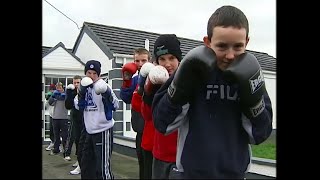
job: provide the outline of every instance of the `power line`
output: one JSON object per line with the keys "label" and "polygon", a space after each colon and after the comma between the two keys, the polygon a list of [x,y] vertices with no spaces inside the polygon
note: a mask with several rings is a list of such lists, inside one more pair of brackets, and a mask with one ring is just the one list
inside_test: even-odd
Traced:
{"label": "power line", "polygon": [[80,30],[82,28],[79,28],[78,24],[73,20],[66,15],[58,9],[48,2],[49,1],[43,0],[46,2],[51,6],[54,8],[66,17],[74,23],[75,23],[78,29]]}

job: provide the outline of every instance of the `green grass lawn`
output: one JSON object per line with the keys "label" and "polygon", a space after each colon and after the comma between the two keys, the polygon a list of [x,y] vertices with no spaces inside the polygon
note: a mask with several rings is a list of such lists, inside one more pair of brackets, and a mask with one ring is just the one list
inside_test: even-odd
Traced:
{"label": "green grass lawn", "polygon": [[252,145],[252,153],[253,157],[257,157],[262,158],[271,159],[275,160],[276,158],[276,137],[275,135],[271,135],[266,141],[258,145]]}

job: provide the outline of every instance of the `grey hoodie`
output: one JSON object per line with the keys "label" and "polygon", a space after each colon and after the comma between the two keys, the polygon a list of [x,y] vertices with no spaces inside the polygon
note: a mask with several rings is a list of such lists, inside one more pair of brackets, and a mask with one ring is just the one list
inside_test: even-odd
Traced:
{"label": "grey hoodie", "polygon": [[55,119],[68,119],[68,111],[65,106],[65,99],[63,100],[59,100],[61,99],[57,100],[56,98],[53,98],[52,95],[49,99],[49,105],[54,106],[52,118]]}

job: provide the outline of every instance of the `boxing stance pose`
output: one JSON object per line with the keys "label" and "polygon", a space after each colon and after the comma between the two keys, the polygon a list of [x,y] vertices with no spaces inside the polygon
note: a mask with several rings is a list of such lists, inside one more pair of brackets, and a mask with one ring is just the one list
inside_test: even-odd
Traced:
{"label": "boxing stance pose", "polygon": [[53,117],[52,115],[53,123],[54,137],[55,139],[54,143],[54,147],[51,152],[51,154],[56,154],[60,153],[60,148],[59,150],[60,142],[60,136],[62,139],[62,143],[64,151],[65,152],[67,138],[68,132],[68,111],[65,107],[65,101],[66,95],[65,93],[63,84],[61,82],[57,82],[56,85],[56,89],[51,96],[48,101],[49,105],[54,106],[53,111]]}
{"label": "boxing stance pose", "polygon": [[142,152],[141,146],[142,136],[144,125],[144,121],[141,115],[141,108],[142,96],[143,86],[138,86],[138,80],[141,85],[143,81],[145,81],[146,74],[144,72],[140,73],[140,70],[143,65],[148,62],[150,58],[150,54],[148,50],[144,48],[138,48],[134,50],[134,62],[130,62],[125,64],[122,68],[123,82],[122,86],[120,90],[120,96],[123,101],[127,104],[131,104],[131,122],[132,128],[136,133],[136,151],[138,159],[139,169],[139,179],[143,179],[144,166],[143,165],[144,158]]}
{"label": "boxing stance pose", "polygon": [[[168,135],[164,135],[154,128],[154,123],[152,115],[151,107],[154,95],[159,88],[166,82],[170,75],[172,75],[178,67],[181,60],[182,54],[180,47],[180,42],[175,34],[161,34],[156,40],[154,46],[154,54],[155,60],[158,65],[153,67],[149,72],[144,85],[144,90],[142,107],[141,111],[145,121],[145,124],[142,142],[142,147],[149,156],[150,162],[146,157],[146,167],[153,167],[147,172],[148,178],[157,179],[168,179],[172,177],[171,174],[173,168],[176,168],[176,161],[177,143],[178,131],[176,130]],[[145,64],[142,68],[144,69]],[[150,174],[152,175],[150,178]]]}
{"label": "boxing stance pose", "polygon": [[188,52],[181,62],[175,74],[168,79],[155,94],[152,106],[155,129],[162,133],[168,134],[178,127],[177,171],[183,179],[195,179],[199,178],[218,179],[226,178],[243,179],[251,162],[251,153],[250,144],[260,144],[268,138],[272,130],[272,108],[270,99],[266,90],[262,72],[256,57],[244,51],[249,40],[248,34],[249,28],[247,19],[243,12],[234,6],[222,6],[214,12],[208,21],[207,34],[204,38],[204,46],[197,47]]}
{"label": "boxing stance pose", "polygon": [[71,160],[70,156],[71,152],[71,149],[73,145],[73,142],[75,142],[76,148],[76,152],[78,165],[74,170],[70,171],[70,174],[80,174],[81,172],[80,165],[82,154],[81,148],[82,149],[83,142],[79,143],[81,135],[82,130],[85,128],[84,125],[83,119],[82,112],[81,112],[75,108],[74,103],[74,99],[77,94],[78,94],[78,90],[80,85],[80,82],[82,78],[78,75],[77,75],[73,77],[73,83],[68,85],[66,89],[66,97],[65,106],[69,111],[70,109],[70,118],[71,124],[69,128],[67,143],[66,155],[65,159],[67,160]]}
{"label": "boxing stance pose", "polygon": [[101,70],[101,65],[99,61],[91,60],[86,63],[84,71],[86,76],[81,81],[78,96],[75,97],[74,104],[76,108],[83,112],[83,116],[85,127],[87,133],[82,150],[81,169],[81,179],[114,179],[113,175],[111,171],[111,160],[113,137],[113,133],[112,128],[114,124],[114,120],[112,117],[112,112],[116,110],[119,106],[117,97],[109,85],[104,80],[99,78]]}

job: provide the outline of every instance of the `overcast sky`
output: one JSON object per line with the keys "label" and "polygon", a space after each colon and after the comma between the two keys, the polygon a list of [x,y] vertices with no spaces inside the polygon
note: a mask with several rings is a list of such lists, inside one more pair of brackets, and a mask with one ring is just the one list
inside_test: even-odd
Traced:
{"label": "overcast sky", "polygon": [[[276,57],[276,0],[46,0],[42,0],[42,38],[42,45],[52,47],[61,42],[65,44],[66,48],[72,48],[80,31],[76,24],[81,28],[84,21],[89,22],[151,32],[158,33],[173,33],[180,37],[188,38],[201,41],[206,32],[207,21],[213,12],[222,5],[232,5],[237,7],[245,13],[249,21],[249,32],[250,40],[247,49],[267,53],[272,56]],[[47,3],[48,2],[54,6],[63,13],[71,19],[69,19]]]}

